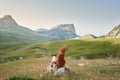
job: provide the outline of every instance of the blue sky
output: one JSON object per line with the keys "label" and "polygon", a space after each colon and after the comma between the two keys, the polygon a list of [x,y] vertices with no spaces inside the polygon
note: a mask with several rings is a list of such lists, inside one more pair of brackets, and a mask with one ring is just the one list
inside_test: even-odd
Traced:
{"label": "blue sky", "polygon": [[0,0],[0,17],[2,17],[5,15],[11,15],[16,21],[19,25],[22,25],[29,28],[34,30],[40,28],[44,28],[49,29],[59,24],[74,24],[77,34],[82,35],[80,36],[87,34],[93,34],[97,36],[106,34],[116,26],[119,24],[120,24],[120,0]]}

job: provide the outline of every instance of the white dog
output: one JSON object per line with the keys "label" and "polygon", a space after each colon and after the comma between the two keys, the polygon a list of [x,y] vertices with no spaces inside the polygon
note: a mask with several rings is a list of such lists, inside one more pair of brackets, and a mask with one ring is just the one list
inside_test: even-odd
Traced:
{"label": "white dog", "polygon": [[54,73],[54,75],[59,75],[63,74],[67,72],[71,72],[70,71],[69,69],[64,67],[57,69],[56,62],[56,55],[52,55],[52,60],[49,66],[46,67],[48,68],[46,68],[44,73],[39,75],[41,76],[39,77],[42,77],[43,74],[50,73]]}
{"label": "white dog", "polygon": [[46,68],[45,73],[51,73],[56,71],[57,70],[56,61],[56,55],[52,55],[52,60],[49,66]]}

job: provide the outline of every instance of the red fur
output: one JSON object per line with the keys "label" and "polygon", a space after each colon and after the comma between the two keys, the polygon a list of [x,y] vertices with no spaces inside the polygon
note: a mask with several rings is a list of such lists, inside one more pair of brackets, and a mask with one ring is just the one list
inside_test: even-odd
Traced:
{"label": "red fur", "polygon": [[65,63],[65,58],[64,60],[65,52],[68,50],[67,47],[63,46],[65,47],[62,47],[59,51],[57,55],[57,62],[56,60],[57,68],[59,68],[64,67]]}

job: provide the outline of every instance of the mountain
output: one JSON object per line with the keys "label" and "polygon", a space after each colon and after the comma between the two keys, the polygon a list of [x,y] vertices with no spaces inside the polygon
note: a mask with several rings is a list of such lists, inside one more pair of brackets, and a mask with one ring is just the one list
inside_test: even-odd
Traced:
{"label": "mountain", "polygon": [[59,25],[58,25],[55,27],[49,30],[45,29],[38,29],[36,32],[41,35],[47,36],[51,36],[59,39],[62,40],[74,38],[78,36],[75,31],[75,29],[74,24],[61,24]]}
{"label": "mountain", "polygon": [[10,16],[12,15],[6,15],[2,18],[0,18],[0,42],[1,42],[5,41],[3,42],[10,41],[40,41],[40,42],[52,40],[54,38],[48,37],[46,37],[38,35],[33,31],[25,27],[18,25],[15,20]]}
{"label": "mountain", "polygon": [[106,36],[108,38],[120,38],[120,23],[119,25],[113,28],[114,29],[110,31]]}
{"label": "mountain", "polygon": [[97,37],[91,34],[87,34],[83,36],[82,39],[93,39],[97,38]]}

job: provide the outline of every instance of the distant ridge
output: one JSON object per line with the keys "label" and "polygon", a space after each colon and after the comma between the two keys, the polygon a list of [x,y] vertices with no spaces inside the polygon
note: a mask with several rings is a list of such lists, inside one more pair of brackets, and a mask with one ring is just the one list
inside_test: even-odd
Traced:
{"label": "distant ridge", "polygon": [[42,42],[51,41],[53,39],[54,41],[54,38],[42,36],[38,35],[33,31],[25,27],[18,25],[14,19],[13,19],[11,15],[6,15],[2,18],[0,18],[0,41],[37,41]]}
{"label": "distant ridge", "polygon": [[74,24],[61,24],[59,25],[58,25],[53,28],[49,30],[45,29],[38,29],[36,32],[41,35],[48,36],[56,37],[57,38],[61,40],[69,39],[77,37],[79,35],[76,34]]}
{"label": "distant ridge", "polygon": [[85,39],[93,39],[97,38],[97,37],[91,34],[87,34],[82,37],[80,38]]}

